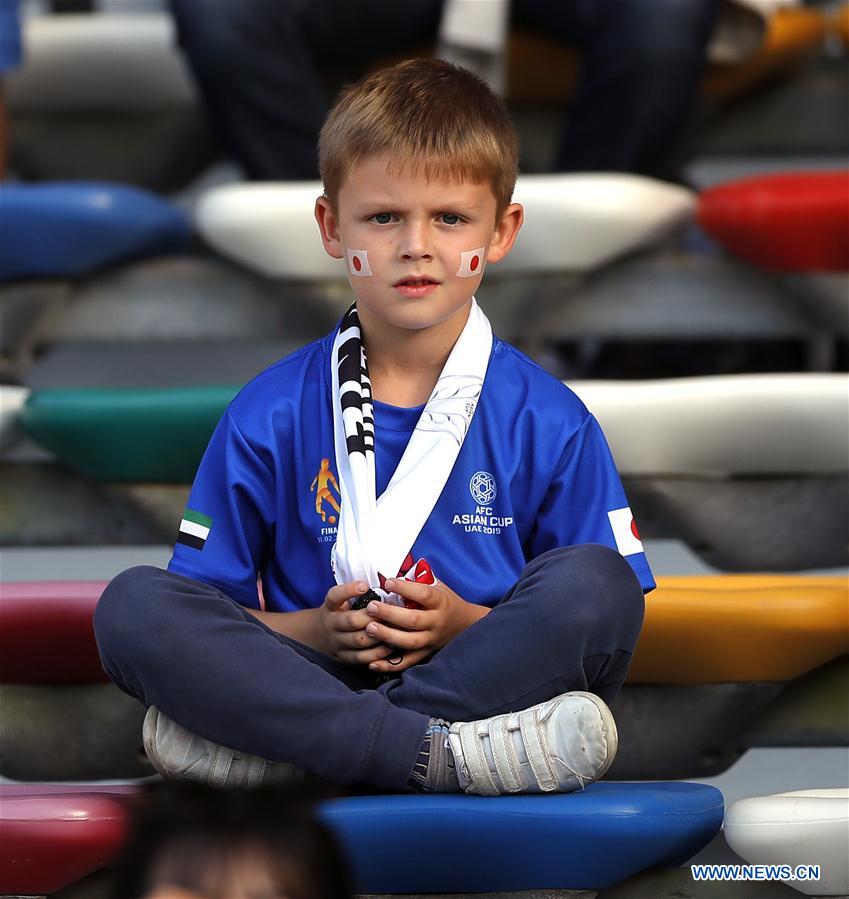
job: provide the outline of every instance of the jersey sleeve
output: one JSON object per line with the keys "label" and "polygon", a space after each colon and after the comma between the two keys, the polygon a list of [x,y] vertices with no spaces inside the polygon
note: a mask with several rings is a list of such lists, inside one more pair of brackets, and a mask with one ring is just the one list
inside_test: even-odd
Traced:
{"label": "jersey sleeve", "polygon": [[169,571],[209,583],[243,605],[258,608],[257,576],[269,549],[273,532],[274,488],[273,473],[242,434],[228,409],[217,426],[201,461],[180,526],[176,545],[168,567]]}
{"label": "jersey sleeve", "polygon": [[580,427],[573,434],[565,446],[550,486],[539,510],[528,548],[531,558],[558,547],[593,543],[606,545],[618,551],[632,566],[646,593],[656,587],[612,454],[600,426],[592,415],[587,415]]}

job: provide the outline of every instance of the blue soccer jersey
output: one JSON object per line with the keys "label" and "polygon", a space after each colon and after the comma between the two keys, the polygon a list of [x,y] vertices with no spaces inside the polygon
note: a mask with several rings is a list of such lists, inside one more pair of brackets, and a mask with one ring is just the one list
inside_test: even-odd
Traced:
{"label": "blue soccer jersey", "polygon": [[[552,548],[597,542],[619,550],[630,563],[646,592],[655,586],[614,462],[600,427],[575,394],[510,345],[495,339],[478,407],[451,474],[431,514],[411,548],[413,558],[426,557],[437,577],[470,603],[493,605],[513,586],[527,562]],[[334,580],[329,561],[340,510],[334,444],[330,366],[333,333],[271,366],[242,389],[221,419],[206,450],[192,488],[169,570],[212,584],[245,606],[258,607],[257,577],[261,578],[267,611],[288,611],[319,606]],[[377,494],[383,492],[396,468],[423,408],[400,408],[374,402]]]}

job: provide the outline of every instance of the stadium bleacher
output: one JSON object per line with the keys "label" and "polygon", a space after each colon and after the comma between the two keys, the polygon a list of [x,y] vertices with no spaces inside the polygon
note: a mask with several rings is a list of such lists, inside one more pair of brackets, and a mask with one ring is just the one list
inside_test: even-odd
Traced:
{"label": "stadium bleacher", "polygon": [[[568,71],[576,61],[553,42],[512,34],[508,98],[526,147],[516,198],[526,206],[527,226],[512,255],[492,272],[482,300],[497,332],[569,384],[598,417],[608,436],[658,579],[628,682],[613,705],[623,745],[607,780],[571,797],[351,796],[326,801],[321,812],[350,850],[362,894],[520,893],[524,897],[632,899],[686,895],[767,899],[796,894],[785,883],[693,884],[688,862],[822,863],[829,876],[795,887],[816,896],[849,894],[849,715],[849,170],[849,2],[789,3],[767,17],[747,59],[711,65],[691,141],[697,155],[682,171],[688,186],[623,174],[540,174],[567,78],[539,78],[539,72]],[[142,706],[106,681],[95,652],[90,616],[108,577],[130,564],[167,558],[200,454],[226,404],[243,383],[276,359],[330,330],[350,300],[343,270],[320,249],[311,211],[319,183],[248,184],[216,151],[161,2],[90,3],[90,11],[58,14],[47,0],[23,5],[27,61],[6,83],[11,130],[10,178],[0,185],[0,471],[0,895],[105,896],[139,781],[154,774],[141,748]],[[769,787],[725,786],[745,756],[769,759]],[[798,784],[782,769],[782,750],[809,752],[807,780]],[[440,864],[417,865],[423,843]]]}

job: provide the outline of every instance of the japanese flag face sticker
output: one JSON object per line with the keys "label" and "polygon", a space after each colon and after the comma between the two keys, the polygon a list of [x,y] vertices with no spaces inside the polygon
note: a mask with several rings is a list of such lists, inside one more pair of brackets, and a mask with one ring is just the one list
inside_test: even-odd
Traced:
{"label": "japanese flag face sticker", "polygon": [[609,511],[608,515],[618,551],[622,556],[626,556],[643,552],[643,546],[639,536],[634,518],[629,507]]}
{"label": "japanese flag face sticker", "polygon": [[346,247],[346,255],[350,274],[354,276],[372,276],[372,271],[369,265],[367,251],[365,250],[354,250]]}
{"label": "japanese flag face sticker", "polygon": [[460,266],[456,274],[459,277],[474,277],[481,274],[484,258],[485,247],[484,247],[460,253]]}

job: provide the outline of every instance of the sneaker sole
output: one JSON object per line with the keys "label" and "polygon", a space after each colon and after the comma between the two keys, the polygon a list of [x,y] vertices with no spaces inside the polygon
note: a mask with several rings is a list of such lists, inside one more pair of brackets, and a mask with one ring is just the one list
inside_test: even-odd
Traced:
{"label": "sneaker sole", "polygon": [[601,717],[608,749],[607,756],[598,773],[593,777],[591,783],[601,779],[611,766],[616,757],[618,750],[618,731],[612,713],[607,705],[601,698],[594,694],[582,691],[574,691],[567,695],[586,697],[595,705]]}
{"label": "sneaker sole", "polygon": [[159,717],[159,711],[154,706],[149,707],[144,719],[142,731],[144,752],[153,767],[163,778],[170,778],[172,775],[162,765],[156,747],[156,734]]}

